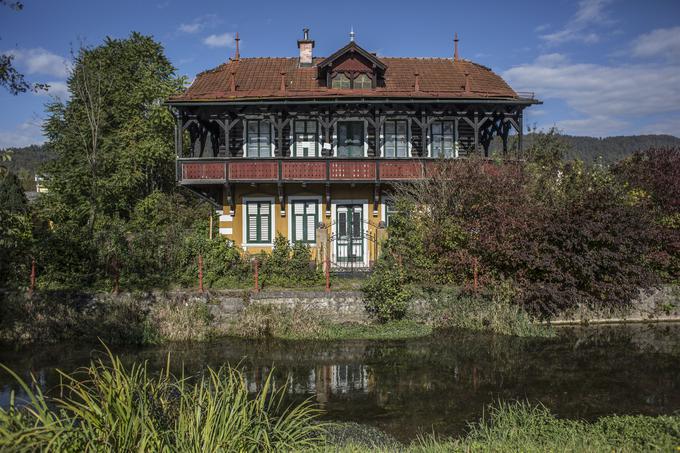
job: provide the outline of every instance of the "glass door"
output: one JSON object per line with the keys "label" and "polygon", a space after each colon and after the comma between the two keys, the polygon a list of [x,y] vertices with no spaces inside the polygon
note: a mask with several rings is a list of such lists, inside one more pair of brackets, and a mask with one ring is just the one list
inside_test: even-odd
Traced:
{"label": "glass door", "polygon": [[363,121],[342,121],[337,123],[337,157],[364,157],[364,125]]}
{"label": "glass door", "polygon": [[361,205],[340,205],[337,207],[336,222],[336,260],[340,263],[362,263],[364,260],[363,253],[364,249],[363,244],[363,210]]}

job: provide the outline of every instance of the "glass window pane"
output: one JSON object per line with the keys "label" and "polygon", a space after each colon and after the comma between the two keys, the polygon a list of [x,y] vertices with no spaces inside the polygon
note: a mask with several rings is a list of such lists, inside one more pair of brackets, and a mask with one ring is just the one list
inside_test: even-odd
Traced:
{"label": "glass window pane", "polygon": [[441,134],[442,129],[442,125],[441,122],[434,122],[432,125],[432,133],[435,134]]}
{"label": "glass window pane", "polygon": [[453,122],[449,121],[447,121],[443,123],[443,133],[446,134],[452,134],[453,132]]}

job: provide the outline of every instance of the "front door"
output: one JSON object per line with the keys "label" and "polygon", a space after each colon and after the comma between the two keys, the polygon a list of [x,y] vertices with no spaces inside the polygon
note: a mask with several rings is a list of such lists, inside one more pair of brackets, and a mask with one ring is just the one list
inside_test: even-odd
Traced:
{"label": "front door", "polygon": [[336,259],[338,263],[363,263],[364,259],[363,228],[363,212],[362,205],[338,205],[336,216]]}
{"label": "front door", "polygon": [[364,157],[364,125],[363,121],[341,121],[337,123],[337,153],[338,157]]}

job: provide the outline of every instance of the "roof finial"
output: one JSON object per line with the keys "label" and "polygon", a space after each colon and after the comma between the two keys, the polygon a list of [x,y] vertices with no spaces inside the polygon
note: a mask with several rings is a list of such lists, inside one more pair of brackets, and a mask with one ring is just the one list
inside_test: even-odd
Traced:
{"label": "roof finial", "polygon": [[459,60],[458,47],[458,41],[459,41],[457,33],[457,31],[454,35],[454,61],[458,61]]}
{"label": "roof finial", "polygon": [[239,42],[240,40],[238,32],[237,33],[236,31],[234,40],[235,42],[235,52],[234,61],[236,61],[240,60]]}
{"label": "roof finial", "polygon": [[350,37],[350,42],[354,42],[355,40],[355,33],[352,25],[351,30],[349,35]]}

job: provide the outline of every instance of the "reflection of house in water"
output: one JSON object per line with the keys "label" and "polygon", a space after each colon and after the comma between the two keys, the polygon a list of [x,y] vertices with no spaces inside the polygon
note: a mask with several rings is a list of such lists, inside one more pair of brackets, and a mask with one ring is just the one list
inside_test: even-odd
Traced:
{"label": "reflection of house in water", "polygon": [[[335,365],[321,365],[308,369],[302,373],[289,371],[285,376],[273,376],[273,387],[278,388],[288,382],[288,393],[299,395],[314,395],[317,402],[321,404],[326,403],[330,396],[340,396],[359,393],[367,394],[372,391],[372,382],[369,377],[368,366],[361,364],[339,364]],[[253,393],[257,392],[261,389],[270,370],[269,367],[257,367],[243,372],[248,390]]]}

